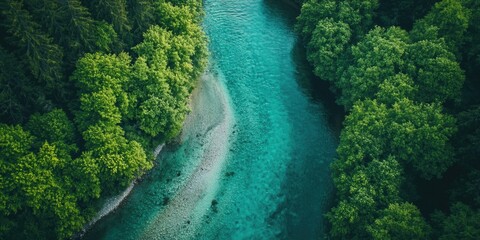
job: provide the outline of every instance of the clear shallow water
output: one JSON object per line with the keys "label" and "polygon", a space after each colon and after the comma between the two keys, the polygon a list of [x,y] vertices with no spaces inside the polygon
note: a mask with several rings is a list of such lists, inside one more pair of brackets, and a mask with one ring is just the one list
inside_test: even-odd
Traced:
{"label": "clear shallow water", "polygon": [[295,11],[287,5],[273,1],[251,0],[204,0],[206,14],[204,27],[210,40],[211,66],[201,81],[193,97],[192,112],[186,121],[180,145],[166,147],[157,160],[160,164],[138,184],[119,209],[100,221],[85,235],[85,239],[317,239],[323,235],[323,214],[332,191],[328,167],[335,155],[337,120],[330,118],[331,108],[317,95],[328,91],[310,83],[311,76],[293,30]]}

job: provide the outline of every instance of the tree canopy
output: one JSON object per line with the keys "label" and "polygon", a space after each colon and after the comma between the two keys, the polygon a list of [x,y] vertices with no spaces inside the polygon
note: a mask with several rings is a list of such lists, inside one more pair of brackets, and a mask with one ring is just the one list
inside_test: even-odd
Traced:
{"label": "tree canopy", "polygon": [[[303,3],[295,28],[302,38],[307,48],[307,58],[312,65],[314,74],[321,79],[330,81],[332,90],[337,94],[337,103],[343,106],[347,113],[337,149],[338,157],[331,165],[333,181],[337,191],[334,207],[326,215],[330,225],[329,237],[333,239],[468,239],[476,234],[474,221],[479,205],[478,189],[480,166],[478,162],[478,111],[480,89],[479,72],[479,43],[475,40],[479,35],[480,3],[472,0],[432,0],[417,2],[411,0],[391,1],[384,0],[370,1],[308,0]],[[433,222],[422,218],[432,212],[432,208],[449,204],[453,207],[440,209],[450,214],[437,214]],[[430,187],[436,195],[428,195]],[[457,226],[460,221],[465,226]],[[452,179],[458,179],[451,185]]]}
{"label": "tree canopy", "polygon": [[0,239],[69,239],[93,217],[100,197],[114,194],[153,167],[152,151],[155,144],[171,140],[179,133],[188,110],[188,98],[207,62],[206,38],[200,25],[202,14],[201,1],[114,0],[100,1],[67,0],[63,1],[29,0],[10,0],[0,3],[0,64],[2,68],[0,75],[0,204]]}

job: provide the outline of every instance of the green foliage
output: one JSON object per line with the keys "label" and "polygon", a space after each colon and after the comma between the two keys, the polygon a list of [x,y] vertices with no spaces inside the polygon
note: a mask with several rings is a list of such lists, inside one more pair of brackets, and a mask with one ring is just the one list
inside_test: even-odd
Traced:
{"label": "green foliage", "polygon": [[391,150],[400,161],[410,162],[423,178],[429,179],[433,177],[439,177],[454,163],[453,154],[453,150],[448,141],[456,131],[455,120],[450,116],[442,113],[441,107],[436,104],[423,104],[417,105],[406,99],[393,105],[389,115],[392,121],[389,131],[390,146]]}
{"label": "green foliage", "polygon": [[461,239],[470,240],[477,239],[480,233],[480,211],[472,209],[463,203],[457,202],[451,206],[450,211],[450,215],[446,216],[442,213],[438,212],[433,217],[435,221],[439,222],[438,239],[443,240],[448,240]]}
{"label": "green foliage", "polygon": [[380,0],[379,7],[375,17],[376,22],[375,23],[381,26],[398,26],[409,31],[412,27],[414,22],[418,19],[423,17],[431,8],[438,0],[425,0],[421,1],[411,0],[399,0],[395,1],[385,0]]}
{"label": "green foliage", "polygon": [[94,92],[106,87],[111,89],[118,95],[122,90],[122,84],[128,81],[130,73],[129,65],[131,60],[127,54],[123,53],[118,55],[110,54],[94,53],[96,54],[86,54],[85,56],[78,60],[74,74],[72,75],[72,79],[77,85],[82,93]]}
{"label": "green foliage", "polygon": [[3,71],[0,71],[0,118],[3,123],[20,123],[25,121],[29,112],[38,107],[43,102],[39,99],[42,92],[38,91],[35,91],[35,83],[30,82],[22,70],[24,66],[11,54],[7,52],[4,48],[0,46],[0,67]]}
{"label": "green foliage", "polygon": [[308,59],[315,66],[314,73],[322,79],[333,81],[338,79],[337,69],[340,68],[339,63],[339,59],[341,58],[347,47],[351,37],[351,31],[348,25],[342,22],[337,22],[330,18],[326,18],[319,21],[313,33],[312,39],[308,44]]}
{"label": "green foliage", "polygon": [[[85,172],[94,177],[91,183],[95,186],[100,183],[101,188],[111,191],[127,186],[133,179],[152,167],[152,163],[147,160],[146,155],[142,147],[136,141],[128,141],[123,130],[119,125],[125,117],[129,115],[128,111],[132,109],[129,102],[131,98],[126,90],[127,86],[131,85],[130,79],[131,73],[130,58],[127,54],[111,55],[97,53],[87,55],[78,61],[77,68],[73,74],[72,79],[80,89],[80,108],[77,113],[76,120],[85,142],[85,148],[90,152],[77,159],[77,164],[83,167]],[[96,187],[91,193],[80,187],[83,196],[97,196],[99,191]],[[98,173],[98,181],[96,175]]]}
{"label": "green foliage", "polygon": [[408,40],[408,36],[405,31],[395,27],[385,29],[378,27],[372,30],[356,45],[352,47],[352,54],[353,62],[344,73],[336,84],[337,87],[342,90],[342,94],[338,101],[348,109],[352,106],[355,101],[373,97],[378,91],[379,85],[386,79],[395,75],[403,64],[403,55],[407,47]]}
{"label": "green foliage", "polygon": [[66,173],[71,176],[71,180],[73,184],[71,187],[74,194],[80,201],[87,202],[92,199],[96,199],[100,197],[101,190],[99,174],[100,174],[99,167],[97,161],[92,156],[92,151],[84,151],[81,156],[75,159],[67,166]]}
{"label": "green foliage", "polygon": [[128,18],[127,5],[126,0],[104,0],[100,1],[88,1],[89,7],[95,17],[95,18],[104,20],[112,25],[116,33],[119,34],[124,41],[123,43],[129,43],[131,40],[130,31],[132,27]]}
{"label": "green foliage", "polygon": [[469,205],[470,207],[478,209],[480,206],[480,170],[471,165],[467,165],[470,171],[466,174],[461,176],[460,178],[456,180],[454,186],[450,192],[450,201],[452,202],[459,201]]}
{"label": "green foliage", "polygon": [[[366,227],[380,216],[380,210],[391,204],[400,201],[400,187],[402,179],[400,164],[406,167],[415,169],[421,176],[427,179],[440,176],[453,162],[453,152],[448,142],[449,137],[455,132],[454,121],[450,116],[442,114],[440,106],[433,104],[416,104],[404,97],[389,106],[370,100],[356,102],[345,121],[345,126],[340,137],[340,143],[337,149],[338,158],[332,165],[334,183],[338,191],[338,195],[341,200],[339,204],[331,210],[327,217],[332,225],[331,236],[345,238],[367,238]],[[373,235],[380,238],[386,234],[377,229]],[[382,162],[377,159],[388,159]]]}
{"label": "green foliage", "polygon": [[468,63],[463,66],[469,75],[472,76],[472,80],[479,82],[478,73],[478,69],[480,69],[480,43],[478,40],[480,37],[480,2],[473,0],[463,0],[461,4],[471,12],[470,19],[466,33],[464,35],[465,45],[459,50],[463,52],[462,57],[463,62]]}
{"label": "green foliage", "polygon": [[359,40],[364,34],[368,32],[373,25],[373,20],[374,12],[378,7],[378,0],[351,0],[349,1],[338,1],[339,5],[339,11],[337,15],[341,21],[345,22],[350,26],[352,30],[352,34],[353,38]]}
{"label": "green foliage", "polygon": [[[151,154],[145,151],[178,135],[188,109],[188,97],[207,62],[206,38],[200,25],[202,13],[201,2],[197,0],[176,1],[171,3],[151,0],[61,1],[35,0],[10,0],[0,3],[0,43],[0,120],[0,226],[0,239],[67,239],[80,230],[96,211],[94,202],[103,194],[114,194],[153,166]],[[139,43],[135,55],[130,56],[132,45]]]}
{"label": "green foliage", "polygon": [[372,235],[372,239],[379,239],[383,240],[390,239],[396,239],[400,240],[405,239],[417,239],[419,240],[428,238],[430,230],[429,226],[422,217],[419,210],[413,204],[407,203],[397,204],[399,203],[392,203],[385,210],[381,211],[381,215],[376,219],[372,225],[368,226],[367,231]]}
{"label": "green foliage", "polygon": [[478,158],[480,155],[480,105],[475,105],[464,111],[459,113],[457,117],[458,121],[459,132],[457,141],[458,147],[457,154],[465,161],[470,162],[474,164],[478,162]]}
{"label": "green foliage", "polygon": [[50,216],[57,220],[59,224],[54,228],[60,238],[65,238],[71,235],[86,222],[80,215],[75,196],[72,195],[63,188],[60,178],[56,177],[52,169],[62,167],[62,159],[57,158],[55,147],[50,145],[47,142],[41,147],[37,157],[31,153],[23,157],[19,158],[15,175],[13,177],[20,188],[26,199],[26,206],[30,207],[35,215],[43,215]]}
{"label": "green foliage", "polygon": [[73,144],[75,140],[75,129],[72,122],[68,118],[64,111],[60,109],[55,109],[43,115],[37,114],[32,115],[26,126],[30,133],[38,138],[52,143],[55,142],[60,142],[69,144]]}
{"label": "green foliage", "polygon": [[131,59],[127,54],[123,53],[116,55],[96,53],[94,54],[87,54],[77,62],[77,68],[70,79],[79,87],[80,97],[80,112],[77,113],[77,121],[79,126],[79,130],[83,131],[89,126],[101,120],[119,124],[122,119],[122,115],[127,114],[130,104],[128,94],[126,90],[131,74],[130,63]]}
{"label": "green foliage", "polygon": [[331,235],[335,237],[360,238],[366,236],[365,227],[371,223],[376,215],[376,212],[392,203],[400,200],[399,194],[400,186],[403,180],[401,175],[402,171],[400,165],[392,156],[383,161],[380,161],[375,159],[367,164],[362,165],[351,171],[341,171],[339,168],[341,164],[338,159],[333,166],[334,183],[338,191],[338,196],[343,200],[327,214],[327,218],[332,223]]}
{"label": "green foliage", "polygon": [[391,106],[396,102],[398,102],[405,98],[410,99],[415,99],[415,97],[418,93],[418,87],[414,83],[412,79],[408,75],[400,73],[388,78],[384,82],[379,85],[379,89],[375,96],[378,101],[386,104]]}
{"label": "green foliage", "polygon": [[301,13],[297,18],[297,22],[295,28],[297,32],[299,32],[307,43],[311,41],[313,33],[317,27],[319,21],[329,18],[334,21],[346,24],[352,32],[351,37],[357,41],[369,30],[373,23],[374,10],[378,7],[378,0],[371,0],[365,1],[355,0],[347,1],[325,0],[309,0],[302,4]]}
{"label": "green foliage", "polygon": [[401,163],[411,163],[420,173],[425,178],[439,177],[453,162],[453,152],[448,142],[449,137],[455,132],[454,119],[441,113],[441,109],[438,105],[416,104],[406,98],[389,107],[374,100],[368,100],[356,103],[345,121],[345,127],[340,136],[340,143],[337,150],[339,156],[340,166],[334,165],[334,169],[347,173],[359,165],[375,159],[381,159],[392,155]]}
{"label": "green foliage", "polygon": [[[364,227],[365,223],[359,225],[359,221],[362,220],[359,213],[360,209],[356,205],[345,200],[341,200],[335,208],[334,206],[326,216],[332,226],[330,231],[330,235],[334,238],[339,238],[360,239],[366,236],[362,232],[358,232],[357,226]],[[371,209],[368,207],[367,211]]]}
{"label": "green foliage", "polygon": [[150,26],[155,24],[155,14],[157,1],[153,0],[127,0],[128,18],[132,26],[132,30],[134,37],[134,42],[136,43],[140,42],[142,34],[147,30]]}
{"label": "green foliage", "polygon": [[0,169],[2,178],[0,178],[0,213],[5,216],[7,216],[18,211],[21,207],[23,203],[23,198],[17,187],[13,178],[15,171],[15,166],[18,159],[28,154],[34,139],[29,133],[24,131],[20,126],[11,126],[0,124]]}
{"label": "green foliage", "polygon": [[[140,57],[134,67],[136,77],[139,78],[138,85],[133,87],[137,99],[139,103],[137,114],[133,116],[138,119],[141,129],[146,133],[152,136],[162,133],[165,139],[169,139],[179,133],[182,123],[188,110],[187,101],[187,97],[194,85],[194,80],[199,76],[200,70],[205,66],[206,50],[204,43],[195,48],[195,43],[200,42],[203,36],[176,35],[158,26],[152,26],[144,35],[144,41],[135,47],[134,50]],[[134,89],[142,89],[141,91]]]}
{"label": "green foliage", "polygon": [[440,42],[445,40],[439,36],[439,30],[438,26],[432,25],[424,19],[418,19],[413,26],[413,28],[410,32],[410,37],[413,42],[423,41],[421,40],[429,41]]}
{"label": "green foliage", "polygon": [[337,4],[335,0],[309,0],[302,4],[301,13],[297,18],[296,26],[295,27],[297,32],[301,34],[307,42],[309,42],[316,27],[317,27],[319,20],[329,17],[332,17],[332,13],[336,11],[337,7]]}
{"label": "green foliage", "polygon": [[40,83],[50,91],[57,89],[61,89],[64,84],[60,81],[63,77],[62,64],[63,51],[57,44],[53,43],[51,38],[43,32],[38,24],[34,22],[31,16],[27,11],[23,9],[23,5],[21,1],[10,0],[1,4],[0,9],[0,13],[4,20],[3,24],[10,35],[9,42],[13,45],[18,47],[19,51],[29,68],[32,75],[40,81]]}
{"label": "green foliage", "polygon": [[44,143],[46,141],[55,146],[57,155],[67,163],[71,162],[71,156],[77,152],[78,148],[75,142],[76,138],[75,133],[75,128],[72,122],[68,118],[63,110],[55,109],[43,115],[37,114],[32,114],[25,127],[32,135],[36,137],[37,141],[35,141],[33,146],[36,148],[40,148]]}
{"label": "green foliage", "polygon": [[358,164],[364,164],[366,160],[380,159],[381,158],[386,147],[386,142],[383,140],[386,138],[386,134],[384,130],[388,128],[388,110],[385,104],[380,104],[376,101],[367,100],[367,101],[358,102],[352,109],[350,114],[346,118],[344,124],[344,128],[341,133],[339,145],[337,149],[338,157],[341,163],[341,171],[347,172],[353,170]]}
{"label": "green foliage", "polygon": [[[2,208],[0,210],[3,216],[8,216],[9,219],[18,220],[22,219],[22,215],[26,210],[36,218],[45,218],[52,219],[55,223],[50,230],[45,229],[46,232],[53,231],[60,238],[65,238],[72,235],[76,231],[85,223],[85,219],[80,215],[75,195],[69,192],[66,183],[68,177],[61,174],[64,167],[67,163],[58,153],[56,146],[45,142],[40,148],[37,154],[31,151],[33,143],[33,137],[19,126],[14,126],[0,125],[1,138],[0,141],[1,147],[0,149],[1,177],[0,188],[2,193],[0,199]],[[2,229],[0,236],[12,230],[11,234],[15,234],[15,227]],[[23,233],[28,236],[34,233],[24,228]]]}
{"label": "green foliage", "polygon": [[98,122],[107,122],[113,124],[119,124],[121,121],[121,114],[119,109],[116,105],[116,99],[114,93],[111,89],[105,89],[89,94],[87,93],[82,95],[80,99],[81,107],[80,111],[77,116],[77,122],[79,122],[79,129],[86,130],[90,126]]}
{"label": "green foliage", "polygon": [[70,0],[62,2],[43,0],[30,0],[25,3],[31,10],[34,16],[43,27],[65,50],[67,61],[71,64],[80,56],[86,52],[103,51],[109,51],[115,40],[116,42],[116,34],[110,26],[103,22],[97,21],[92,18],[90,13],[86,7],[82,6],[80,0]]}
{"label": "green foliage", "polygon": [[[474,206],[478,203],[478,154],[479,136],[476,106],[471,106],[458,115],[460,131],[455,138],[456,156],[450,143],[457,129],[455,119],[443,112],[443,105],[478,104],[478,67],[480,63],[478,38],[479,34],[480,4],[473,0],[445,0],[439,1],[431,0],[416,2],[411,0],[391,1],[380,1],[379,15],[374,13],[378,6],[378,1],[355,1],[309,0],[304,3],[295,27],[307,45],[308,59],[313,65],[315,74],[321,78],[333,82],[336,92],[340,93],[337,100],[348,112],[337,149],[338,157],[331,166],[338,199],[335,205],[327,215],[331,228],[330,237],[344,239],[425,239],[430,237],[430,229],[414,205],[402,202],[400,196],[415,199],[406,192],[400,192],[404,168],[410,182],[420,177],[427,180],[440,177],[460,158],[457,166],[447,174],[448,179],[466,172],[468,177],[458,181],[452,193],[452,199],[465,201]],[[371,28],[374,19],[378,25],[389,26],[398,24],[407,29],[414,28],[408,33],[398,27],[383,28],[379,27]],[[455,233],[449,239],[469,238],[468,236]],[[467,84],[464,88],[465,75],[462,68],[466,69]],[[474,210],[466,209],[461,211],[471,214]],[[447,112],[457,112],[454,108]],[[414,181],[406,185],[416,185]],[[470,232],[462,229],[462,233]]]}
{"label": "green foliage", "polygon": [[[147,161],[146,155],[141,145],[134,141],[128,141],[124,136],[124,132],[121,127],[100,122],[91,126],[82,134],[86,142],[86,147],[92,154],[94,160],[89,169],[85,170],[94,174],[98,165],[99,177],[102,189],[111,193],[122,187],[126,187],[133,179],[148,170],[153,166],[151,162]],[[83,156],[83,164],[89,164],[89,154]]]}
{"label": "green foliage", "polygon": [[463,71],[455,60],[454,56],[446,47],[442,41],[434,41],[422,40],[408,46],[405,55],[405,71],[411,76],[418,87],[418,99],[425,102],[441,102],[458,98],[465,78]]}
{"label": "green foliage", "polygon": [[424,18],[427,23],[434,26],[438,27],[439,36],[443,37],[445,40],[447,45],[452,52],[457,53],[462,45],[464,41],[464,35],[467,29],[469,21],[470,16],[470,12],[465,8],[461,5],[461,0],[442,0],[434,5],[430,12]]}

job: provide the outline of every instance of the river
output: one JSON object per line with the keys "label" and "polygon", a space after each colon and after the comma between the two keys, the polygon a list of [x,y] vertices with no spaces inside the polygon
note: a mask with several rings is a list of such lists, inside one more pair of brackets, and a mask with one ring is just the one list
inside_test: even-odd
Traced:
{"label": "river", "polygon": [[84,239],[318,239],[324,235],[324,215],[333,191],[328,164],[334,159],[340,119],[331,116],[339,115],[328,89],[313,78],[298,37],[293,31],[296,10],[281,1],[261,0],[204,0],[205,13],[204,28],[209,38],[210,65],[192,96],[192,110],[186,121],[178,144],[166,146],[157,159],[157,166],[139,182],[117,210],[100,220],[84,235]]}

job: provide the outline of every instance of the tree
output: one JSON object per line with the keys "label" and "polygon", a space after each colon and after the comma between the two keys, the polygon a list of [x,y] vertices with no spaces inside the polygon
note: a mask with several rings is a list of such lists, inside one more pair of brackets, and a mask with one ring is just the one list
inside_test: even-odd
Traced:
{"label": "tree", "polygon": [[120,124],[122,117],[120,112],[116,105],[117,102],[114,94],[111,89],[105,89],[89,94],[82,94],[80,99],[81,105],[80,111],[77,115],[76,121],[78,122],[79,129],[83,131],[87,129],[90,126],[98,122],[105,122],[111,124]]}
{"label": "tree", "polygon": [[[353,171],[358,165],[362,165],[374,159],[382,159],[386,148],[386,132],[383,130],[388,129],[389,122],[387,117],[388,110],[385,104],[381,104],[374,100],[358,101],[351,110],[350,114],[346,118],[344,122],[344,127],[341,133],[339,146],[337,148],[338,160],[333,163],[332,169],[347,173]],[[337,161],[340,165],[336,166]]]}
{"label": "tree", "polygon": [[365,33],[369,31],[373,25],[373,20],[374,12],[378,7],[378,0],[352,0],[348,1],[339,1],[338,12],[337,17],[338,15],[338,20],[342,21],[349,25],[352,31],[352,36],[355,40],[355,42],[361,39]]}
{"label": "tree", "polygon": [[[141,129],[146,133],[152,136],[156,136],[161,133],[165,140],[177,135],[181,128],[181,124],[185,118],[188,108],[186,99],[193,85],[192,77],[196,76],[201,66],[195,66],[194,56],[197,54],[197,50],[193,47],[191,39],[188,35],[182,35],[176,36],[162,28],[158,26],[153,26],[144,35],[144,41],[135,47],[134,50],[141,58],[137,70],[144,72],[136,74],[147,78],[143,81],[139,81],[145,88],[146,91],[138,92],[139,110],[137,117]],[[207,55],[201,55],[199,61],[204,61],[203,59]]]}
{"label": "tree", "polygon": [[416,95],[418,94],[418,89],[411,78],[407,74],[400,73],[388,78],[384,82],[379,85],[379,91],[375,94],[376,98],[379,102],[384,103],[390,106],[399,101],[405,98],[410,99],[416,99]]}
{"label": "tree", "polygon": [[93,1],[89,3],[89,7],[96,19],[100,19],[104,20],[109,23],[112,24],[113,28],[125,43],[129,43],[131,40],[131,33],[130,35],[131,26],[128,18],[127,5],[126,0],[103,0],[101,1]]}
{"label": "tree", "polygon": [[39,0],[25,0],[24,2],[26,10],[32,15],[33,20],[41,26],[43,31],[47,33],[56,40],[56,44],[63,44],[59,41],[67,26],[63,25],[67,14],[66,9],[61,6],[63,4],[59,1]]}
{"label": "tree", "polygon": [[[91,17],[90,13],[86,7],[82,6],[80,0],[68,0],[65,5],[67,16],[65,23],[67,27],[66,31],[69,35],[69,45],[75,48],[79,48],[80,53],[98,51],[110,51],[113,43],[116,39],[116,34],[110,26],[103,22],[94,21]],[[105,31],[107,34],[102,35]],[[76,57],[81,56],[79,53]]]}
{"label": "tree", "polygon": [[385,29],[378,27],[369,32],[358,44],[352,47],[353,64],[348,67],[336,85],[342,92],[342,96],[337,100],[348,109],[352,106],[355,101],[373,97],[378,91],[378,87],[384,80],[397,74],[403,63],[403,55],[407,47],[408,40],[408,36],[405,31],[395,27]]}
{"label": "tree", "polygon": [[66,172],[71,178],[72,183],[72,188],[71,192],[80,200],[78,201],[88,202],[92,199],[96,199],[100,197],[101,189],[99,175],[99,167],[96,159],[91,156],[94,154],[90,151],[84,151],[81,156],[73,160],[70,164],[66,166]]}
{"label": "tree", "polygon": [[64,165],[68,165],[72,160],[72,156],[79,150],[75,143],[76,139],[75,134],[75,129],[73,123],[68,118],[64,111],[60,109],[55,109],[43,115],[37,114],[33,114],[30,118],[25,127],[31,134],[37,138],[33,145],[36,148],[40,148],[47,141],[51,146],[55,147],[55,154],[64,161]]}
{"label": "tree", "polygon": [[75,129],[72,122],[68,118],[66,114],[63,110],[59,109],[55,109],[43,115],[37,114],[33,114],[30,119],[26,125],[26,129],[28,129],[30,133],[39,139],[52,143],[59,142],[69,144],[73,144],[75,141]]}
{"label": "tree", "polygon": [[62,91],[64,83],[62,81],[63,76],[62,65],[63,51],[59,46],[53,43],[51,37],[42,32],[40,26],[34,21],[29,13],[24,9],[21,1],[10,0],[1,4],[1,14],[4,19],[4,25],[11,37],[9,39],[11,44],[17,46],[20,54],[24,56],[25,61],[32,75],[39,80],[43,87],[50,91]]}
{"label": "tree", "polygon": [[11,126],[3,124],[0,124],[0,169],[2,178],[0,178],[0,212],[4,217],[19,211],[24,203],[24,200],[20,193],[13,177],[15,173],[15,166],[17,163],[18,159],[30,153],[32,143],[34,139],[31,134],[25,131],[19,126]]}
{"label": "tree", "polygon": [[480,43],[476,40],[480,38],[480,2],[473,0],[463,0],[462,5],[470,11],[470,15],[469,22],[466,34],[464,34],[465,39],[464,46],[459,50],[463,52],[462,57],[462,62],[467,64],[463,67],[466,71],[468,76],[471,76],[472,82],[479,82],[478,73],[478,69],[480,69]]}
{"label": "tree", "polygon": [[108,51],[116,37],[114,30],[112,29],[109,37],[105,38],[102,33],[106,23],[97,21],[92,18],[90,13],[87,8],[83,6],[79,0],[56,1],[42,0],[27,0],[26,4],[33,16],[56,41],[59,44],[66,50],[65,52],[69,62],[72,62],[85,52],[102,51]]}
{"label": "tree", "polygon": [[[23,226],[20,220],[26,216],[27,219],[37,218],[44,219],[52,219],[53,222],[41,224],[50,225],[51,229],[43,229],[44,235],[48,232],[55,232],[60,239],[70,236],[84,224],[85,220],[80,214],[76,201],[76,197],[66,190],[64,183],[69,178],[61,173],[67,162],[58,155],[56,147],[46,142],[41,146],[37,154],[31,151],[34,138],[19,126],[0,125],[1,138],[0,143],[1,147],[0,156],[1,172],[0,189],[2,193],[0,199],[1,205],[0,212],[2,217],[7,217],[17,223],[3,229],[1,235],[10,232],[7,236],[14,236],[15,234],[9,231],[15,231],[17,227]],[[26,237],[35,236],[37,229],[28,229],[24,228],[22,232]]]}
{"label": "tree", "polygon": [[338,62],[346,50],[351,38],[351,31],[348,25],[342,22],[335,21],[331,18],[326,18],[319,21],[313,33],[311,40],[308,44],[308,60],[313,63],[314,69],[314,73],[321,78],[325,80],[334,81],[338,79],[338,70],[340,67]]}
{"label": "tree", "polygon": [[466,240],[479,238],[480,230],[480,210],[474,210],[469,207],[461,202],[457,202],[451,206],[450,213],[447,217],[445,214],[438,212],[433,216],[434,220],[438,222],[440,227],[438,230],[439,238],[437,239],[443,240],[466,239]]}
{"label": "tree", "polygon": [[[326,217],[332,226],[330,232],[330,236],[334,238],[356,239],[360,239],[366,235],[361,233],[363,232],[358,230],[360,226],[360,228],[365,225],[357,223],[361,220],[359,213],[360,209],[353,204],[345,200],[340,200],[337,206],[333,207],[326,215]],[[370,210],[370,208],[367,209]]]}
{"label": "tree", "polygon": [[434,5],[430,12],[424,17],[425,21],[429,24],[438,27],[439,36],[444,38],[446,43],[448,47],[453,53],[458,54],[459,49],[463,45],[464,41],[464,35],[467,29],[469,21],[470,15],[468,9],[464,8],[461,3],[461,0],[442,0]]}
{"label": "tree", "polygon": [[0,66],[2,66],[2,71],[0,71],[0,118],[3,123],[21,123],[25,121],[31,111],[32,111],[41,107],[38,107],[46,103],[41,101],[44,97],[44,95],[41,99],[42,93],[36,90],[36,84],[28,79],[23,71],[22,71],[24,67],[15,56],[6,51],[3,47],[0,46]]}
{"label": "tree", "polygon": [[395,157],[401,164],[411,164],[423,178],[440,177],[454,161],[452,148],[449,143],[449,139],[456,131],[454,119],[448,115],[442,114],[442,108],[437,104],[417,104],[407,99],[403,99],[388,107],[375,101],[369,100],[358,102],[353,107],[351,112],[345,121],[345,127],[340,136],[340,143],[337,150],[341,165],[334,167],[335,171],[344,172],[350,171],[358,165],[372,160],[385,158],[390,155]]}
{"label": "tree", "polygon": [[457,153],[459,157],[469,164],[475,164],[480,156],[480,105],[475,105],[461,112],[457,115],[459,131],[457,135],[458,136],[456,141],[457,145]]}
{"label": "tree", "polygon": [[[138,176],[153,166],[151,162],[147,161],[146,155],[141,145],[134,141],[128,141],[124,136],[124,132],[121,127],[107,123],[98,122],[97,124],[90,125],[83,135],[85,141],[87,150],[90,151],[94,159],[94,163],[89,163],[90,155],[83,155],[84,164],[96,164],[98,167],[99,180],[103,190],[111,193],[117,190],[121,187],[125,187]],[[86,169],[86,171],[96,171],[94,165],[92,170]]]}
{"label": "tree", "polygon": [[[180,131],[188,109],[188,97],[207,64],[206,37],[201,27],[201,2],[196,0],[177,0],[173,2],[146,0],[119,0],[86,1],[8,0],[0,3],[1,32],[0,43],[0,119],[0,193],[0,239],[67,239],[80,230],[87,220],[93,217],[97,209],[96,199],[116,192],[153,167],[152,154],[145,154],[149,149],[176,136]],[[122,51],[130,51],[131,41],[140,42],[145,35],[145,39],[133,52],[135,60]],[[81,4],[88,4],[91,12]],[[67,82],[63,74],[70,75]]]}
{"label": "tree", "polygon": [[449,140],[456,131],[455,120],[450,116],[442,113],[441,107],[436,104],[415,104],[409,100],[405,99],[398,102],[392,106],[389,117],[392,121],[389,131],[390,147],[389,152],[392,152],[399,160],[411,163],[421,176],[427,179],[434,177],[439,177],[454,163],[453,152]]}
{"label": "tree", "polygon": [[133,35],[135,39],[135,43],[140,42],[142,34],[143,33],[148,30],[148,27],[156,23],[155,18],[155,5],[157,2],[153,0],[127,0],[128,18],[132,26]]}
{"label": "tree", "polygon": [[130,61],[130,57],[124,53],[117,55],[96,53],[94,54],[87,54],[82,58],[78,60],[76,68],[70,79],[78,86],[80,94],[80,112],[77,113],[76,121],[78,122],[80,131],[84,131],[88,126],[101,120],[108,121],[117,124],[121,122],[123,115],[127,115],[130,108],[129,98],[128,93],[126,88],[130,79],[131,70]]}
{"label": "tree", "polygon": [[26,197],[26,205],[32,209],[34,215],[41,216],[45,218],[52,218],[56,220],[55,231],[59,238],[65,238],[70,236],[76,231],[84,225],[85,219],[81,216],[76,202],[76,198],[63,188],[61,176],[56,176],[54,172],[55,168],[62,168],[64,164],[63,160],[57,157],[55,147],[46,143],[41,147],[37,156],[31,153],[19,158],[13,178],[20,187],[21,193]]}
{"label": "tree", "polygon": [[332,13],[336,12],[337,6],[336,0],[308,0],[303,3],[301,10],[301,14],[297,17],[297,21],[295,27],[296,31],[299,32],[307,43],[310,41],[312,34],[317,26],[318,25],[318,21],[324,18],[330,17],[334,17]]}
{"label": "tree", "polygon": [[400,239],[398,240],[407,239],[428,239],[430,228],[421,215],[420,212],[415,205],[408,203],[392,203],[386,209],[381,212],[381,214],[367,229],[373,239]]}
{"label": "tree", "polygon": [[422,40],[408,46],[405,55],[405,70],[413,79],[418,88],[418,94],[417,96],[420,101],[431,102],[443,102],[447,100],[458,98],[465,78],[463,71],[455,60],[454,56],[441,41],[432,41]]}
{"label": "tree", "polygon": [[383,0],[379,0],[379,7],[376,12],[375,23],[381,26],[398,26],[404,29],[408,30],[412,28],[414,21],[426,15],[431,8],[438,0],[426,0],[422,1],[408,0],[401,0],[395,1]]}
{"label": "tree", "polygon": [[381,161],[375,159],[365,165],[361,164],[351,172],[347,171],[339,171],[339,166],[343,163],[341,159],[336,160],[332,166],[334,182],[338,192],[338,196],[341,200],[338,206],[334,208],[326,215],[332,225],[331,235],[346,238],[361,238],[367,236],[366,228],[374,219],[380,209],[400,200],[399,192],[402,181],[402,170],[400,165],[392,156],[385,160]]}
{"label": "tree", "polygon": [[117,95],[121,95],[123,85],[129,81],[130,75],[130,65],[131,59],[129,55],[125,53],[121,53],[117,55],[111,54],[93,53],[95,54],[87,54],[78,60],[76,66],[76,70],[72,75],[71,80],[78,86],[81,93],[91,93],[102,89],[109,88]]}

